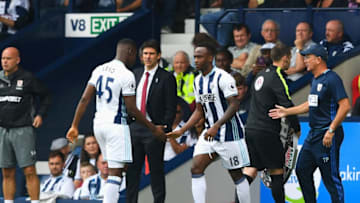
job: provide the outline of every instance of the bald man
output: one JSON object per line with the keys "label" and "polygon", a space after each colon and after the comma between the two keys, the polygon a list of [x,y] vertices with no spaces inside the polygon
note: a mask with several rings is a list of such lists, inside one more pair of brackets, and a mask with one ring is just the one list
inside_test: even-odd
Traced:
{"label": "bald man", "polygon": [[[16,164],[23,169],[26,179],[26,184],[32,203],[39,203],[39,180],[36,173],[35,164],[36,160],[35,137],[35,133],[33,128],[37,128],[41,126],[43,118],[47,111],[50,104],[50,97],[47,88],[29,72],[19,67],[20,60],[20,54],[18,49],[14,47],[9,47],[3,50],[2,55],[1,62],[3,70],[0,71],[0,168],[2,168],[4,201],[7,203],[13,203],[16,185],[15,182],[15,174]],[[38,98],[40,99],[39,107],[34,117],[33,101]]]}
{"label": "bald man", "polygon": [[331,20],[327,22],[325,34],[326,38],[321,41],[320,42],[320,46],[321,45],[326,49],[328,53],[328,57],[327,62],[328,67],[333,68],[335,64],[336,65],[338,58],[337,56],[339,56],[349,51],[354,48],[354,47],[351,41],[344,33],[344,27],[343,23],[339,20]]}
{"label": "bald man", "polygon": [[119,198],[119,192],[122,181],[122,174],[124,170],[125,164],[133,162],[130,132],[127,122],[128,115],[134,116],[137,120],[150,129],[153,134],[160,137],[165,135],[161,127],[157,127],[147,120],[143,114],[137,109],[136,104],[135,89],[136,87],[134,74],[127,68],[133,66],[135,62],[137,53],[135,41],[128,39],[121,39],[117,45],[117,50],[115,58],[111,61],[96,67],[93,72],[76,109],[72,124],[67,134],[67,138],[72,142],[77,139],[78,133],[78,126],[83,115],[89,103],[96,94],[96,113],[94,119],[94,133],[104,158],[108,162],[109,174],[105,187],[104,198],[103,203],[117,203]]}

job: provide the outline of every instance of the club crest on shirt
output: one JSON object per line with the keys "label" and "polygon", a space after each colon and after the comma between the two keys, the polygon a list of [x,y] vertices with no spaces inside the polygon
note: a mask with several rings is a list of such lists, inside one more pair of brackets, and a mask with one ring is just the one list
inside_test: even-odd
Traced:
{"label": "club crest on shirt", "polygon": [[265,77],[261,76],[256,79],[254,87],[256,91],[259,91],[262,87],[264,82],[264,78]]}
{"label": "club crest on shirt", "polygon": [[17,80],[16,89],[17,90],[23,90],[23,80]]}
{"label": "club crest on shirt", "polygon": [[317,91],[320,92],[323,86],[322,82],[321,84],[320,82],[317,86]]}
{"label": "club crest on shirt", "polygon": [[132,81],[129,85],[129,86],[131,90],[135,90],[135,83],[133,82]]}

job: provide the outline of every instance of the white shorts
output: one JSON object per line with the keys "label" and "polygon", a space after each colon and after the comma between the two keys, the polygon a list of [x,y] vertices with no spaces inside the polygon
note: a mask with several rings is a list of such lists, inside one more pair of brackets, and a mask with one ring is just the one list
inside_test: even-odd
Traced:
{"label": "white shorts", "polygon": [[132,150],[130,132],[128,125],[115,124],[103,123],[98,123],[94,122],[94,133],[102,153],[104,160],[108,161],[108,168],[123,168],[125,163],[132,163]]}
{"label": "white shorts", "polygon": [[234,141],[220,142],[216,140],[211,141],[207,141],[204,139],[204,135],[207,130],[205,129],[201,134],[197,143],[194,150],[193,157],[203,154],[210,154],[216,152],[222,160],[223,167],[230,170],[235,169],[242,168],[250,165],[249,155],[246,144],[244,139],[236,140]]}

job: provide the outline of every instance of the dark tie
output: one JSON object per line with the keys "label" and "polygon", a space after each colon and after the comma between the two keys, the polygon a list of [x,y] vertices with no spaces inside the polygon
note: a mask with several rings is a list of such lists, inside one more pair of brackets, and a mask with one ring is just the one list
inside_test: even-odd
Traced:
{"label": "dark tie", "polygon": [[142,91],[141,103],[141,107],[140,109],[142,113],[146,116],[146,104],[147,88],[148,84],[149,72],[144,73],[146,74],[146,76]]}

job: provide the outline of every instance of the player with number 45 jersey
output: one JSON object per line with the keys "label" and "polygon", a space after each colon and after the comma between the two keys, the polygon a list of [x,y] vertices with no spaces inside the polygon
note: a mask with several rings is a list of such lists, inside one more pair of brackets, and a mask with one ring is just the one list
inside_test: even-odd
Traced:
{"label": "player with number 45 jersey", "polygon": [[137,52],[135,42],[129,39],[123,39],[118,42],[116,55],[115,59],[100,66],[96,67],[92,74],[87,86],[80,100],[75,113],[72,125],[67,134],[67,138],[72,142],[76,141],[78,134],[78,126],[83,115],[91,99],[96,95],[96,111],[94,121],[94,133],[101,150],[104,160],[108,162],[109,171],[109,175],[105,186],[104,203],[114,203],[118,202],[120,186],[122,182],[122,174],[125,164],[132,162],[131,140],[129,127],[127,123],[128,114],[133,116],[151,130],[156,135],[161,136],[165,136],[162,127],[154,125],[146,119],[136,106],[135,91],[135,79],[133,73],[125,67],[134,65]]}

